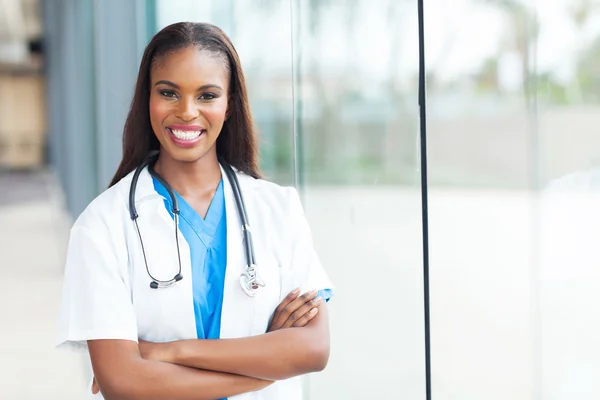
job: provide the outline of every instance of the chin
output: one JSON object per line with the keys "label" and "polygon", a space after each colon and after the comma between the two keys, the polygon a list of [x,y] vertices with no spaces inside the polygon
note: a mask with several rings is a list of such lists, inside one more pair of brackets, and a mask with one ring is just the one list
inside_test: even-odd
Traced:
{"label": "chin", "polygon": [[216,156],[216,148],[217,147],[213,146],[207,149],[203,146],[198,147],[194,148],[185,149],[177,147],[173,148],[174,146],[167,147],[163,147],[160,151],[166,153],[170,158],[176,161],[184,163],[193,163],[198,161],[208,156],[210,157],[214,152]]}

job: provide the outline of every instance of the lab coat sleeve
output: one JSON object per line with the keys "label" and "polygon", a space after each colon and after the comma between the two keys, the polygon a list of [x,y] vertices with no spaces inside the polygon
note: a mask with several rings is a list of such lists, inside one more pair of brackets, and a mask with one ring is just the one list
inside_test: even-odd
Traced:
{"label": "lab coat sleeve", "polygon": [[71,231],[67,252],[61,307],[59,317],[57,347],[80,351],[87,351],[87,340],[100,339],[119,339],[137,341],[137,324],[131,297],[129,285],[126,250],[115,248],[115,237],[109,233],[107,229],[99,229],[76,225]]}
{"label": "lab coat sleeve", "polygon": [[289,267],[284,269],[283,282],[283,296],[298,286],[303,293],[310,290],[316,290],[320,291],[320,295],[327,300],[331,297],[335,288],[322,265],[314,246],[312,233],[305,215],[298,193],[295,188],[290,188],[290,225],[291,229],[290,240]]}

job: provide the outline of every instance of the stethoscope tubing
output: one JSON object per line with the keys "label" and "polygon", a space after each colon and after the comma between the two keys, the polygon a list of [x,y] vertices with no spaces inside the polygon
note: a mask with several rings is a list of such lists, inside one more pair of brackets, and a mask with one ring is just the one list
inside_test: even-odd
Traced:
{"label": "stethoscope tubing", "polygon": [[[181,255],[179,243],[179,233],[178,224],[180,211],[175,193],[171,186],[155,171],[153,167],[158,158],[159,152],[154,150],[135,170],[130,187],[129,194],[129,211],[130,217],[134,223],[136,228],[142,249],[143,256],[147,273],[151,279],[150,287],[154,289],[168,287],[183,279],[181,272],[182,268],[181,263]],[[172,208],[175,230],[175,236],[178,260],[178,272],[171,280],[159,280],[153,277],[150,271],[141,233],[139,228],[138,221],[139,215],[135,206],[135,198],[136,190],[140,174],[148,166],[149,173],[163,185],[167,191],[172,201]],[[230,165],[219,157],[219,162],[226,174],[232,190],[244,238],[244,250],[246,262],[245,272],[241,277],[241,282],[242,288],[249,296],[254,297],[256,289],[260,286],[264,286],[264,282],[259,279],[256,273],[256,265],[253,241],[244,201],[237,176],[235,172]]]}

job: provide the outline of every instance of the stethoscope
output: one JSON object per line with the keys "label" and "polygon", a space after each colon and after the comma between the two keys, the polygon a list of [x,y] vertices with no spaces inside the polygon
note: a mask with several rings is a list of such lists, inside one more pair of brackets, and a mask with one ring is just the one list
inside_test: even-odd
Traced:
{"label": "stethoscope", "polygon": [[[159,156],[157,150],[144,160],[137,168],[134,173],[131,184],[129,194],[129,210],[131,219],[135,222],[136,229],[139,237],[147,273],[151,279],[150,285],[151,289],[166,288],[183,279],[181,272],[182,268],[178,234],[178,230],[179,213],[178,202],[173,189],[154,169],[154,165]],[[139,176],[146,166],[148,166],[149,173],[165,187],[169,194],[172,204],[172,210],[175,229],[175,238],[177,247],[178,267],[178,273],[170,280],[159,280],[153,277],[149,269],[144,246],[141,234],[137,220],[139,216],[135,206],[135,193]],[[244,238],[244,244],[246,260],[245,270],[240,277],[240,284],[244,292],[250,297],[254,297],[258,288],[266,286],[264,282],[257,274],[255,261],[254,250],[250,228],[243,199],[236,174],[230,166],[221,159],[218,160],[226,174],[232,188]]]}

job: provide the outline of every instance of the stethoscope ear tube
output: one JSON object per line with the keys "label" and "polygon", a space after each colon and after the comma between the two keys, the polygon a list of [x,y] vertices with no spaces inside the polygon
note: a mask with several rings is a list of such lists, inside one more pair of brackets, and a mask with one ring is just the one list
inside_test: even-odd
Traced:
{"label": "stethoscope ear tube", "polygon": [[139,216],[136,209],[135,204],[135,197],[138,180],[141,173],[145,167],[151,164],[155,163],[158,157],[159,153],[158,151],[152,151],[149,156],[145,158],[142,162],[136,169],[133,176],[130,187],[129,194],[129,211],[131,220],[136,220]]}

